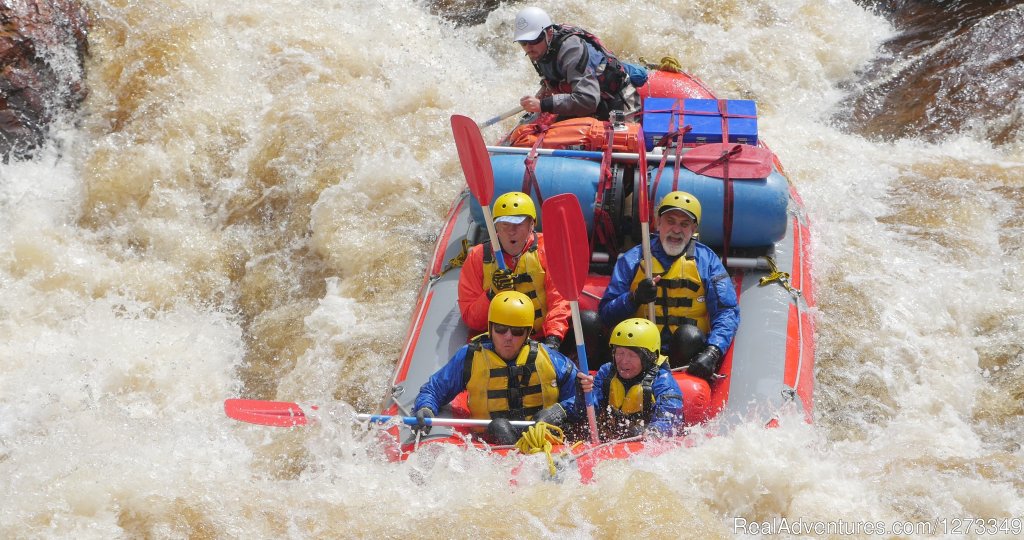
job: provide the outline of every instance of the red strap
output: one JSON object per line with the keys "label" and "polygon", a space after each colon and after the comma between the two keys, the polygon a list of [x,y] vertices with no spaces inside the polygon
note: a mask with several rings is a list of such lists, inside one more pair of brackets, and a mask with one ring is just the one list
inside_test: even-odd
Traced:
{"label": "red strap", "polygon": [[682,150],[683,146],[682,141],[682,135],[680,135],[678,143],[675,147],[675,158],[674,162],[672,191],[677,191],[678,189],[680,171],[682,167]]}
{"label": "red strap", "polygon": [[[684,126],[682,130],[672,132],[665,135],[656,146],[665,146],[667,151],[670,142],[676,140],[676,160],[674,164],[675,176],[673,192],[678,183],[679,168],[681,164],[682,143],[684,135],[692,129],[692,126]],[[661,177],[667,163],[668,153],[663,151],[651,193],[656,197]],[[651,200],[652,210],[656,202]]]}
{"label": "red strap", "polygon": [[717,102],[718,109],[721,119],[722,143],[728,143],[729,141],[728,130],[729,118],[728,111],[727,100],[718,99]]}
{"label": "red strap", "polygon": [[521,190],[525,194],[530,195],[532,191],[536,192],[538,203],[543,204],[543,197],[536,174],[536,163],[539,155],[538,151],[551,125],[557,117],[553,115],[545,116],[541,114],[541,118],[533,126],[534,131],[538,134],[537,138],[530,151],[524,161],[524,175]]}
{"label": "red strap", "polygon": [[734,190],[733,182],[729,174],[729,160],[726,159],[723,164],[723,178],[725,190],[723,213],[723,244],[722,259],[723,265],[727,265],[727,261],[733,224],[734,204]]}
{"label": "red strap", "polygon": [[600,241],[607,249],[613,260],[618,254],[618,245],[614,231],[614,227],[610,216],[604,208],[603,201],[605,192],[612,184],[611,164],[614,135],[614,130],[611,122],[604,122],[605,132],[605,147],[603,152],[598,190],[595,198],[594,229],[594,234],[590,240],[591,251],[593,251],[596,243]]}
{"label": "red strap", "polygon": [[[656,198],[660,182],[661,176],[667,163],[668,153],[663,153],[655,176],[651,192]],[[652,208],[654,208],[653,204],[657,204],[652,201]]]}

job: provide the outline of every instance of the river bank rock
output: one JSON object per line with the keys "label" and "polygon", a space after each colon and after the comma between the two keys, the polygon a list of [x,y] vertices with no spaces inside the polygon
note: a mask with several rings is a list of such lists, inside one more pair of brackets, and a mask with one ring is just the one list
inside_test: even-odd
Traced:
{"label": "river bank rock", "polygon": [[885,139],[917,137],[930,141],[940,140],[951,133],[974,131],[996,145],[1011,143],[1024,135],[1024,121],[1017,107],[1024,95],[1024,30],[1024,0],[1004,0],[981,2],[966,0],[899,0],[893,1],[857,0],[888,18],[898,33],[882,45],[880,54],[848,88],[852,92],[834,119],[852,131],[873,138]]}
{"label": "river bank rock", "polygon": [[32,151],[41,145],[51,122],[66,111],[73,110],[85,97],[84,61],[88,50],[87,32],[89,23],[87,11],[75,0],[0,0],[0,155],[5,161],[11,157],[22,158],[31,156]]}

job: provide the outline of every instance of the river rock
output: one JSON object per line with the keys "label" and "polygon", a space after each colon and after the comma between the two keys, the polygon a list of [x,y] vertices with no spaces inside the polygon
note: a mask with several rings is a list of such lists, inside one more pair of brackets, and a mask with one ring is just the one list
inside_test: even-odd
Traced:
{"label": "river rock", "polygon": [[51,122],[60,115],[77,107],[85,97],[84,60],[88,50],[87,33],[89,16],[77,0],[0,0],[0,105],[0,155],[5,161],[11,157],[22,158],[31,156],[33,150],[41,146]]}

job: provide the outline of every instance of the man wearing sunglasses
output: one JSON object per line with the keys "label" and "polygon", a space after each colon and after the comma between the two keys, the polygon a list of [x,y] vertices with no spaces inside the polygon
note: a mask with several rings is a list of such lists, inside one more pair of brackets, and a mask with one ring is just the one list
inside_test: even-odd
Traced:
{"label": "man wearing sunglasses", "polygon": [[498,197],[493,204],[494,223],[506,270],[499,270],[492,245],[484,244],[474,246],[467,255],[460,272],[458,302],[463,321],[474,332],[484,332],[488,323],[488,310],[495,295],[505,290],[516,290],[529,296],[535,308],[531,334],[535,339],[544,341],[551,349],[558,349],[568,329],[571,312],[569,304],[558,292],[548,275],[543,235],[534,231],[537,216],[535,204],[527,194],[520,192],[509,192]]}
{"label": "man wearing sunglasses", "polygon": [[514,444],[522,432],[511,425],[510,420],[533,420],[559,426],[569,420],[576,421],[575,404],[578,385],[578,371],[568,357],[529,338],[534,320],[534,305],[528,296],[516,291],[505,291],[496,295],[489,305],[489,332],[476,337],[456,352],[454,356],[421,387],[415,402],[416,415],[420,423],[413,428],[427,434],[431,428],[424,423],[465,389],[471,417],[479,419],[491,419],[486,438],[493,443],[503,445]]}
{"label": "man wearing sunglasses", "polygon": [[640,110],[641,100],[623,64],[603,46],[597,37],[583,29],[565,25],[554,25],[546,11],[536,7],[526,7],[516,15],[513,31],[514,40],[521,46],[542,79],[541,89],[534,95],[522,96],[520,103],[524,110],[533,113],[553,113],[562,118],[591,116],[607,121],[612,110],[621,110],[628,116]]}

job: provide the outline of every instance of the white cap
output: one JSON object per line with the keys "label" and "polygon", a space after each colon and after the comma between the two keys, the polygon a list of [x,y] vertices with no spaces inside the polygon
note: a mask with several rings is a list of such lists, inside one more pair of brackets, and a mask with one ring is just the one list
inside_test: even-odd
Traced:
{"label": "white cap", "polygon": [[494,219],[494,223],[499,223],[504,222],[516,225],[521,223],[531,216],[525,215],[508,215],[506,216],[502,216]]}

